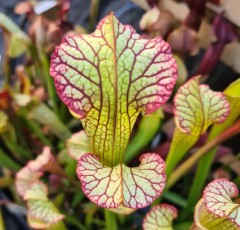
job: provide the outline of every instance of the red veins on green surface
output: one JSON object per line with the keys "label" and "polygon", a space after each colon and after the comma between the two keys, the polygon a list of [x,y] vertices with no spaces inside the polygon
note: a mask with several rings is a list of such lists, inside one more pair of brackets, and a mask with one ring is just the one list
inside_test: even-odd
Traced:
{"label": "red veins on green surface", "polygon": [[166,177],[164,172],[165,166],[164,162],[158,154],[152,154],[148,153],[143,155],[139,158],[141,163],[138,167],[130,168],[122,164],[120,164],[114,167],[103,167],[94,154],[86,154],[81,157],[78,163],[77,170],[78,177],[82,183],[83,190],[90,200],[105,208],[117,208],[121,204],[129,208],[142,208],[147,206],[153,202],[162,192],[166,181]]}
{"label": "red veins on green surface", "polygon": [[168,204],[160,204],[158,205],[153,207],[147,214],[143,220],[143,229],[146,230],[172,230],[172,224],[173,220],[177,218],[178,214],[178,213],[177,209],[173,206]]}
{"label": "red veins on green surface", "polygon": [[167,101],[171,94],[177,77],[177,67],[175,61],[172,57],[171,50],[168,44],[159,37],[151,40],[141,38],[130,25],[123,25],[117,20],[113,14],[108,14],[98,25],[95,32],[89,35],[85,35],[67,36],[59,47],[56,48],[52,56],[50,73],[54,78],[57,93],[70,110],[80,117],[92,148],[93,153],[97,154],[102,164],[110,166],[114,166],[121,162],[133,126],[139,113],[150,114],[156,110]]}
{"label": "red veins on green surface", "polygon": [[[90,150],[85,155],[78,151],[76,157],[78,161],[77,174],[82,184],[83,190],[90,200],[103,207],[114,208],[122,205],[129,208],[139,208],[147,206],[160,195],[165,185],[166,178],[164,170],[165,165],[161,157],[155,154],[145,154],[140,158],[141,166],[134,168],[129,168],[121,163],[134,124],[140,112],[144,114],[149,114],[160,108],[170,97],[177,78],[177,67],[168,44],[159,37],[150,40],[141,38],[131,26],[121,24],[112,13],[100,21],[94,33],[86,35],[67,36],[60,46],[56,48],[52,56],[50,72],[53,77],[58,95],[67,106],[74,116],[80,118],[86,133]],[[75,138],[67,143],[74,147]]]}
{"label": "red veins on green surface", "polygon": [[205,203],[206,208],[211,212],[220,217],[229,217],[227,218],[238,226],[239,229],[240,225],[240,204],[234,203],[232,202],[231,198],[236,198],[239,194],[237,186],[232,182],[228,181],[227,179],[221,178],[222,179],[217,179],[212,182],[206,187],[204,191],[203,196]]}
{"label": "red veins on green surface", "polygon": [[237,186],[233,183],[224,178],[218,178],[207,185],[203,193],[203,197],[198,203],[195,208],[194,217],[195,222],[191,229],[192,230],[204,229],[215,230],[221,229],[236,230],[240,228],[240,204],[232,201],[232,198],[237,198],[239,192]]}

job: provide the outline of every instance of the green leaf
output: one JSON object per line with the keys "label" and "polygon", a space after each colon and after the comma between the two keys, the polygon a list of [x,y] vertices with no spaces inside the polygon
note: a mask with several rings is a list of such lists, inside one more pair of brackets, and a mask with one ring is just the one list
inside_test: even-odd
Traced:
{"label": "green leaf", "polygon": [[183,158],[186,153],[196,142],[201,134],[206,131],[209,126],[213,123],[223,123],[227,117],[230,111],[230,106],[223,93],[210,90],[208,86],[203,84],[199,86],[199,81],[200,77],[194,77],[178,89],[178,91],[174,99],[174,111],[176,127],[173,137],[169,153],[168,154],[166,162],[166,172],[169,176],[173,169],[179,161]]}
{"label": "green leaf", "polygon": [[[8,115],[3,111],[0,111],[0,136],[2,140],[9,150],[13,153],[18,153],[14,156],[18,155],[27,159],[31,158],[31,153],[25,149],[23,148],[17,143],[15,129],[14,127],[9,121]],[[0,153],[2,155],[1,160],[2,160],[0,164],[1,164],[6,167],[14,170],[19,169],[19,167],[17,163],[13,160],[5,153],[4,153],[2,149]]]}
{"label": "green leaf", "polygon": [[158,110],[150,115],[146,115],[142,116],[138,129],[132,140],[131,139],[129,143],[127,146],[123,162],[127,163],[131,160],[138,154],[140,153],[140,151],[148,145],[156,134],[160,127],[162,120],[163,116],[162,110]]}
{"label": "green leaf", "polygon": [[71,205],[71,208],[76,208],[81,202],[84,198],[85,197],[83,193],[77,192],[79,193],[76,193],[74,194],[72,199],[71,203],[70,207]]}
{"label": "green leaf", "polygon": [[0,160],[1,158],[0,164],[1,166],[15,171],[18,171],[21,167],[18,163],[9,157],[7,153],[5,152],[0,148]]}
{"label": "green leaf", "polygon": [[24,114],[22,117],[23,120],[26,125],[32,134],[34,134],[41,140],[43,144],[51,147],[51,148],[53,147],[52,144],[51,140],[46,136],[41,128],[40,124],[37,122],[33,120],[28,119],[28,117]]}
{"label": "green leaf", "polygon": [[[199,162],[196,174],[189,195],[186,208],[182,214],[181,213],[181,218],[185,218],[189,213],[191,209],[197,202],[200,196],[207,177],[208,177],[208,173],[216,152],[217,148],[214,148],[206,155],[202,157],[202,158]],[[231,127],[234,122],[240,115],[240,79],[238,79],[230,85],[227,88],[224,92],[230,105],[230,113],[226,120],[223,124],[219,125],[214,125],[211,130],[208,139],[208,141],[212,140],[213,138],[217,136],[225,130],[230,127]]]}
{"label": "green leaf", "polygon": [[76,173],[77,161],[70,158],[70,160],[68,161],[64,170],[68,176],[72,176],[75,177],[76,175]]}
{"label": "green leaf", "polygon": [[181,207],[185,208],[186,204],[187,201],[181,196],[179,194],[169,191],[165,191],[162,195],[162,199],[163,197],[166,201],[167,200],[172,203]]}
{"label": "green leaf", "polygon": [[0,12],[0,27],[7,31],[10,35],[9,45],[8,50],[8,55],[13,58],[19,56],[25,52],[26,52],[28,44],[30,43],[30,39],[11,19],[4,14]]}
{"label": "green leaf", "polygon": [[16,133],[13,125],[9,124],[8,131],[9,132],[6,132],[2,133],[1,137],[4,143],[7,147],[12,153],[16,153],[16,156],[26,159],[31,159],[33,156],[31,152],[27,149],[23,147],[16,142]]}
{"label": "green leaf", "polygon": [[68,126],[65,126],[55,114],[55,113],[44,104],[41,104],[33,108],[29,114],[29,118],[37,121],[41,124],[46,125],[52,133],[56,135],[59,139],[64,140],[65,140],[71,136],[71,133],[67,127]]}
{"label": "green leaf", "polygon": [[173,220],[177,218],[178,213],[176,208],[174,206],[166,204],[162,204],[155,206],[148,212],[146,216],[143,220],[143,230],[173,230],[172,224]]}
{"label": "green leaf", "polygon": [[198,135],[190,135],[182,133],[177,127],[176,127],[174,131],[170,149],[166,159],[166,172],[167,176],[169,176],[177,164],[184,156],[191,147],[195,144],[199,137]]}
{"label": "green leaf", "polygon": [[89,35],[66,36],[62,44],[56,48],[51,60],[51,66],[50,70],[51,74],[54,78],[56,88],[59,96],[72,112],[75,116],[80,118],[88,137],[93,153],[99,157],[101,163],[106,166],[115,166],[122,162],[124,152],[128,142],[132,128],[139,113],[150,114],[156,110],[167,101],[171,94],[177,77],[177,67],[175,61],[172,57],[171,50],[168,44],[159,37],[151,40],[143,39],[135,31],[131,26],[123,26],[112,13],[102,20],[98,25],[95,32]]}

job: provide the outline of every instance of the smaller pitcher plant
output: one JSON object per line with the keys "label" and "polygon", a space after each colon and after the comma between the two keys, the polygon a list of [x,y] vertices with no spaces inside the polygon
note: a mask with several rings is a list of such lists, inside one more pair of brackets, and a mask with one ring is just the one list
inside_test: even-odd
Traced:
{"label": "smaller pitcher plant", "polygon": [[195,213],[194,218],[195,222],[191,229],[193,230],[204,229],[209,229],[213,230],[222,229],[236,230],[240,228],[240,203],[234,203],[230,198],[238,198],[239,192],[237,186],[233,183],[226,179],[222,178],[221,179],[217,179],[208,184],[203,193],[203,198],[200,200],[195,208]]}
{"label": "smaller pitcher plant", "polygon": [[54,203],[49,200],[47,196],[48,194],[48,189],[46,184],[39,179],[47,172],[56,173],[60,175],[65,176],[64,175],[54,156],[53,156],[49,147],[45,147],[42,153],[34,160],[29,161],[26,166],[21,169],[16,175],[15,186],[18,192],[21,196],[26,202],[28,207],[27,219],[30,226],[34,229],[43,229],[62,230],[66,229],[62,221],[64,217],[58,210]]}

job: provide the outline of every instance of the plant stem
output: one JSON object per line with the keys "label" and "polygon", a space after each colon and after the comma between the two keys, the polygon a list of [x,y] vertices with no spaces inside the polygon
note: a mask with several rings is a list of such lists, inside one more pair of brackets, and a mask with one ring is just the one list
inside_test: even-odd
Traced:
{"label": "plant stem", "polygon": [[112,212],[106,209],[104,209],[105,216],[106,230],[117,230],[118,228],[117,229],[116,215]]}
{"label": "plant stem", "polygon": [[51,147],[52,149],[53,147],[51,141],[44,135],[39,124],[36,121],[28,119],[27,116],[23,118],[25,122],[25,123],[28,127],[42,142],[44,144]]}
{"label": "plant stem", "polygon": [[60,110],[59,112],[57,101],[57,97],[53,81],[53,78],[50,76],[49,71],[50,65],[49,67],[49,62],[47,58],[43,52],[40,52],[39,57],[41,63],[42,71],[46,85],[46,86],[49,96],[51,100],[51,105],[56,115],[61,119],[60,114]]}
{"label": "plant stem", "polygon": [[[172,203],[184,208],[186,205],[187,201],[179,195],[175,193],[169,191],[165,191],[162,195],[162,199],[163,198],[166,200],[170,201]],[[159,203],[160,203],[159,201],[156,205]]]}
{"label": "plant stem", "polygon": [[14,157],[20,161],[22,157],[23,158],[28,160],[31,159],[33,157],[32,153],[26,149],[22,147],[10,139],[8,135],[6,133],[2,133],[4,134],[1,134],[1,137],[3,141],[6,146],[11,152],[14,156]]}
{"label": "plant stem", "polygon": [[57,105],[58,100],[54,85],[53,80],[54,79],[50,76],[49,71],[50,66],[49,61],[42,48],[34,46],[32,43],[29,47],[29,50],[33,59],[36,70],[37,76],[42,76],[42,80],[43,80],[50,100],[50,104],[53,109],[54,113],[60,118],[60,112],[58,108],[58,103]]}
{"label": "plant stem", "polygon": [[201,157],[213,148],[224,141],[239,133],[240,133],[240,119],[236,121],[234,125],[226,130],[218,136],[213,139],[207,143],[202,147],[196,151],[194,155],[193,155],[180,165],[170,176],[167,182],[166,188],[168,189],[174,185],[180,178],[192,168],[194,164],[196,164]]}

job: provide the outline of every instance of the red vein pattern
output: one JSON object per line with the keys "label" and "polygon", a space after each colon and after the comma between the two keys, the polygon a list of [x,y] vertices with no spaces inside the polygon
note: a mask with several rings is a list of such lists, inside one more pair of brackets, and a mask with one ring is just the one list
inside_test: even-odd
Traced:
{"label": "red vein pattern", "polygon": [[200,134],[205,131],[213,122],[218,123],[223,123],[229,114],[230,110],[230,106],[225,96],[222,92],[215,92],[210,89],[209,90],[209,86],[203,84],[199,86],[199,82],[200,76],[190,79],[189,81],[179,88],[174,98],[174,109],[175,121],[177,126],[183,133],[192,134]]}
{"label": "red vein pattern", "polygon": [[55,157],[51,154],[51,150],[50,147],[44,147],[43,151],[39,156],[38,154],[37,158],[28,162],[27,167],[29,167],[29,169],[35,172],[40,171],[44,172],[45,171],[52,167],[53,163],[54,165]]}
{"label": "red vein pattern", "polygon": [[15,186],[17,190],[18,193],[22,196],[24,196],[25,192],[29,189],[32,184],[39,180],[39,179],[43,174],[43,172],[35,172],[31,170],[28,166],[24,166],[16,175],[15,182]]}
{"label": "red vein pattern", "polygon": [[168,230],[172,229],[172,224],[173,220],[177,218],[178,214],[177,210],[174,206],[167,204],[161,204],[154,206],[147,214],[143,220],[143,230],[149,230],[170,229]]}
{"label": "red vein pattern", "polygon": [[113,14],[108,14],[98,25],[95,32],[89,35],[85,35],[67,36],[59,47],[56,48],[52,56],[50,72],[54,79],[57,92],[62,100],[68,107],[72,111],[79,116],[87,133],[93,153],[98,155],[100,161],[103,165],[110,166],[114,166],[121,163],[124,151],[128,142],[131,130],[139,113],[142,112],[146,114],[152,113],[168,100],[171,94],[177,78],[177,68],[175,60],[172,57],[171,50],[168,44],[158,37],[151,40],[143,39],[135,31],[131,26],[120,24]]}
{"label": "red vein pattern", "polygon": [[166,180],[166,176],[164,172],[165,164],[159,155],[151,153],[144,154],[140,157],[141,165],[135,168],[130,168],[122,164],[111,168],[102,166],[95,155],[88,153],[79,158],[77,169],[77,174],[82,184],[83,191],[88,198],[93,202],[104,208],[116,208],[121,204],[129,208],[142,208],[147,206],[162,193]]}
{"label": "red vein pattern", "polygon": [[15,185],[18,192],[21,196],[24,196],[25,192],[30,188],[31,184],[32,184],[38,181],[45,171],[52,167],[55,161],[54,157],[51,153],[51,151],[49,147],[44,147],[43,151],[36,159],[32,160],[29,161],[25,167],[24,167],[16,174]]}
{"label": "red vein pattern", "polygon": [[31,227],[35,229],[47,229],[51,227],[58,222],[64,218],[64,215],[60,214],[58,210],[52,202],[48,199],[47,194],[48,194],[48,190],[46,186],[43,182],[39,181],[37,182],[32,184],[29,188],[27,192],[25,194],[23,199],[27,201],[28,209],[28,220],[30,224]]}
{"label": "red vein pattern", "polygon": [[213,213],[207,210],[204,203],[204,198],[200,199],[195,208],[194,215],[194,224],[191,228],[191,230],[200,230],[204,229],[215,230],[220,230],[224,229],[229,230],[237,230],[239,229],[236,224],[230,221],[227,216],[223,217],[220,217]]}
{"label": "red vein pattern", "polygon": [[232,202],[231,198],[236,198],[238,195],[238,189],[236,185],[226,179],[217,179],[212,182],[208,184],[204,191],[203,196],[206,208],[209,211],[220,217],[227,217],[233,222],[240,228],[240,205]]}

